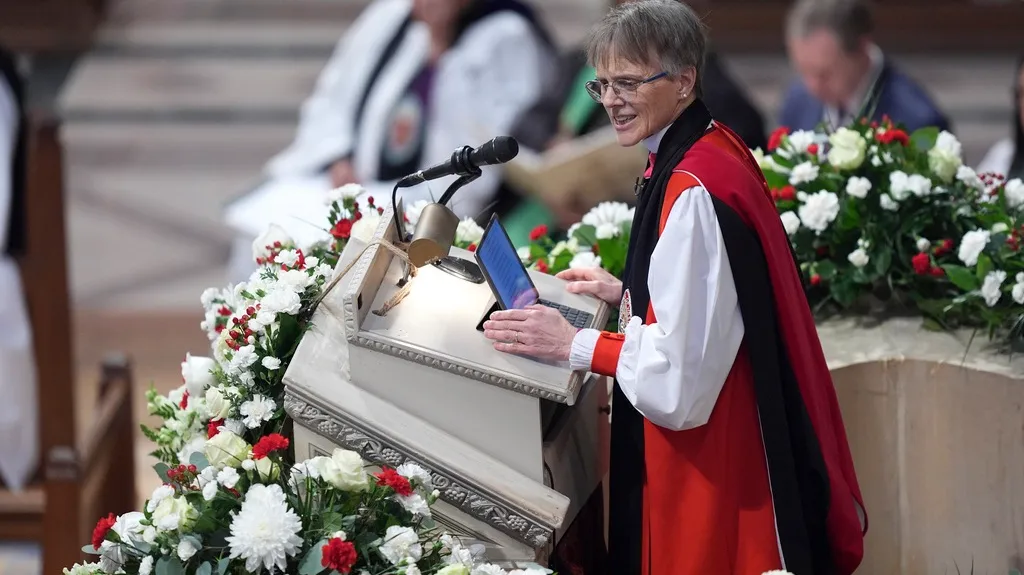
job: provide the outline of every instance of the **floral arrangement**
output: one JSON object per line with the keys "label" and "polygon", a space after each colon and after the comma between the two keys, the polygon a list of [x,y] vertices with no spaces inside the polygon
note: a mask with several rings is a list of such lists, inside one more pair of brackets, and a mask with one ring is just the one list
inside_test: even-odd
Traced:
{"label": "floral arrangement", "polygon": [[[235,575],[264,573],[390,575],[497,575],[507,573],[496,565],[481,563],[480,550],[468,548],[433,526],[430,507],[439,496],[426,470],[412,464],[374,470],[355,452],[336,449],[333,454],[295,463],[290,444],[291,424],[283,409],[283,375],[310,323],[314,307],[332,279],[342,250],[352,237],[369,242],[383,212],[371,198],[356,202],[366,192],[358,186],[347,186],[330,193],[328,239],[301,250],[281,228],[272,227],[253,243],[253,255],[260,268],[244,283],[225,289],[209,289],[201,295],[205,316],[201,326],[211,341],[210,357],[186,356],[181,365],[183,384],[164,397],[151,389],[147,395],[149,412],[163,420],[158,428],[143,427],[144,434],[155,443],[156,471],[163,482],[140,511],[100,518],[84,551],[97,560],[63,570],[66,575],[132,574],[147,575]],[[550,571],[533,567],[511,572],[517,575],[539,575]],[[474,230],[466,223],[461,245],[469,248]]]}
{"label": "floral arrangement", "polygon": [[[999,174],[978,174],[963,163],[961,143],[950,133],[927,127],[911,134],[887,119],[880,123],[863,120],[834,132],[775,130],[769,140],[767,151],[752,151],[764,174],[803,275],[808,298],[819,317],[842,312],[911,311],[924,315],[926,326],[936,329],[976,327],[1017,340],[1024,329],[1024,257],[1019,253],[1024,233],[1024,183],[1019,179],[1007,180]],[[566,241],[554,242],[544,227],[537,228],[520,257],[537,270],[555,273],[569,267],[601,266],[616,275],[622,271],[632,213],[623,203],[602,203],[571,228]]]}

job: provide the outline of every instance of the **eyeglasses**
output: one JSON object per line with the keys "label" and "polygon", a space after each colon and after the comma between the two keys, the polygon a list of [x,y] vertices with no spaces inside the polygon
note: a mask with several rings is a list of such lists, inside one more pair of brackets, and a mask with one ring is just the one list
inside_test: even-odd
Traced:
{"label": "eyeglasses", "polygon": [[615,95],[623,100],[628,102],[635,98],[639,86],[650,83],[667,76],[667,72],[661,72],[652,76],[642,80],[624,79],[616,79],[609,82],[605,80],[591,80],[585,83],[585,87],[589,95],[597,102],[601,102],[605,89],[610,86]]}

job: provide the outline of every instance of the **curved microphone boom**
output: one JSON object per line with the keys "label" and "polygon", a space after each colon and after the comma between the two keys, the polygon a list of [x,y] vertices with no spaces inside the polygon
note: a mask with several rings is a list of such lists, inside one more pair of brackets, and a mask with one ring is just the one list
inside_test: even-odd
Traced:
{"label": "curved microphone boom", "polygon": [[396,184],[392,193],[392,201],[396,231],[402,236],[402,228],[397,208],[397,192],[399,188],[407,187],[428,181],[451,175],[456,175],[461,177],[448,188],[437,203],[445,205],[459,188],[480,176],[482,166],[506,163],[517,156],[519,149],[518,141],[509,136],[499,136],[474,149],[469,146],[464,146],[454,151],[448,160],[401,178]]}

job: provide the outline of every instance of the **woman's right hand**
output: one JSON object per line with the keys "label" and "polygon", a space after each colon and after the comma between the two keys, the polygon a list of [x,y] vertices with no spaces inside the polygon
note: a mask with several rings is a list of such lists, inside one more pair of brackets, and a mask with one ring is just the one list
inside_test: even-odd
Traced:
{"label": "woman's right hand", "polygon": [[329,172],[332,184],[336,188],[352,183],[357,183],[354,167],[349,159],[342,159],[331,165]]}
{"label": "woman's right hand", "polygon": [[578,294],[586,294],[594,296],[613,306],[619,306],[622,296],[622,282],[603,268],[577,268],[565,270],[555,276],[569,282],[566,287],[567,291]]}

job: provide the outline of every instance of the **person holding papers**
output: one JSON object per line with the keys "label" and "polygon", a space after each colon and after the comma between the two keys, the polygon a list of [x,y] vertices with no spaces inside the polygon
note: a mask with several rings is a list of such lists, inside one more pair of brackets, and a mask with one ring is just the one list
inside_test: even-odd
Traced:
{"label": "person holding papers", "polygon": [[[448,158],[455,149],[465,145],[475,146],[509,131],[515,118],[541,94],[554,68],[553,48],[530,8],[517,0],[378,0],[369,5],[347,32],[319,77],[313,95],[303,104],[297,134],[290,146],[268,162],[265,171],[266,182],[227,209],[227,221],[241,233],[236,248],[242,268],[235,275],[247,276],[251,258],[250,242],[272,222],[282,226],[300,242],[312,241],[326,235],[319,227],[326,216],[326,191],[352,182],[363,185],[373,197],[390,197],[395,180]],[[501,169],[487,169],[479,179],[460,191],[451,207],[460,216],[476,217],[489,208],[501,180]],[[451,177],[401,190],[407,205],[418,199],[438,198],[455,177]]]}
{"label": "person holding papers", "polygon": [[614,377],[610,478],[609,572],[649,575],[755,574],[782,568],[797,575],[851,574],[862,560],[867,519],[833,386],[788,240],[761,173],[748,149],[730,128],[713,120],[700,95],[705,39],[703,26],[691,8],[673,0],[641,0],[615,8],[591,34],[587,52],[598,73],[589,87],[608,112],[622,146],[646,145],[651,160],[636,207],[626,269],[622,281],[599,269],[563,271],[568,291],[595,296],[620,307],[619,333],[572,328],[556,310],[538,306],[494,312],[483,328],[498,350],[547,360],[567,361],[569,367]]}

